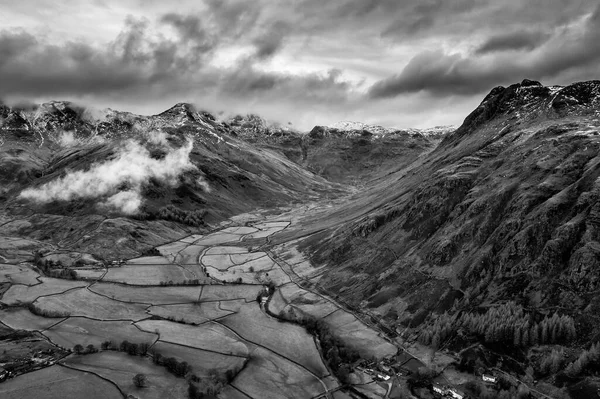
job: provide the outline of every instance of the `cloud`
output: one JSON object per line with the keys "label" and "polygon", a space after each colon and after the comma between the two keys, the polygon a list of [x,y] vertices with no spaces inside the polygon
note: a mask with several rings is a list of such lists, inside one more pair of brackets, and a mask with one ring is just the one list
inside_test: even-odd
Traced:
{"label": "cloud", "polygon": [[281,21],[277,21],[253,40],[253,43],[256,47],[256,56],[260,59],[266,59],[274,55],[282,46],[290,29],[290,27],[285,23]]}
{"label": "cloud", "polygon": [[74,132],[70,131],[66,131],[61,133],[58,137],[58,141],[61,146],[66,147],[70,147],[77,144],[78,142],[74,134]]}
{"label": "cloud", "polygon": [[121,191],[109,197],[105,202],[101,203],[101,205],[107,207],[120,210],[123,214],[132,215],[137,213],[143,201],[141,195],[139,191]]}
{"label": "cloud", "polygon": [[[398,97],[419,98],[421,108],[429,107],[426,96],[478,96],[499,84],[510,84],[526,77],[550,83],[567,83],[596,77],[599,60],[591,13],[597,9],[597,0],[578,0],[572,3],[561,0],[506,0],[502,2],[490,0],[422,0],[413,2],[393,0],[302,0],[281,2],[268,0],[179,0],[176,7],[164,2],[125,3],[109,7],[82,0],[88,7],[75,8],[64,5],[41,8],[31,0],[23,0],[17,3],[0,0],[5,5],[2,20],[7,30],[0,31],[0,77],[3,97],[8,100],[25,98],[37,101],[64,99],[143,113],[157,112],[176,102],[192,102],[209,109],[242,112],[261,108],[281,122],[310,123],[318,113],[325,118],[347,119],[347,110],[369,109],[386,121],[390,115],[381,113],[381,102],[394,100],[396,107],[406,102]],[[399,110],[394,124],[403,126],[415,119]],[[87,28],[97,20],[100,27],[93,30]]]}
{"label": "cloud", "polygon": [[41,203],[46,203],[54,201],[68,201],[79,198],[100,199],[103,206],[110,206],[126,214],[136,213],[142,203],[142,189],[152,178],[172,186],[177,184],[177,178],[184,172],[196,169],[189,159],[189,155],[193,147],[193,142],[189,139],[186,144],[179,148],[169,148],[165,156],[160,159],[153,158],[148,149],[137,142],[130,140],[114,158],[104,162],[92,165],[89,170],[82,170],[70,172],[65,176],[51,181],[39,187],[23,190],[19,197]]}
{"label": "cloud", "polygon": [[502,33],[488,38],[476,51],[477,54],[483,54],[501,51],[518,50],[531,50],[537,48],[551,37],[547,32],[535,31],[518,31],[516,32]]}
{"label": "cloud", "polygon": [[494,86],[509,84],[524,78],[539,80],[564,76],[584,78],[590,76],[590,68],[594,69],[600,59],[600,6],[594,12],[578,23],[563,29],[560,35],[555,35],[533,51],[521,54],[517,57],[510,53],[503,52],[497,53],[480,52],[470,53],[450,53],[440,50],[421,52],[411,59],[401,72],[376,82],[369,90],[370,98],[389,98],[408,93],[426,92],[441,95],[470,95],[483,92]]}

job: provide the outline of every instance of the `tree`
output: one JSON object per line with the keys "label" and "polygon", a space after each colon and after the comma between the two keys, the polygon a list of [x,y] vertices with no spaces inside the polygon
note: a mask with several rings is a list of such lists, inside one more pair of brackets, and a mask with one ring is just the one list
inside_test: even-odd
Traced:
{"label": "tree", "polygon": [[134,343],[130,343],[127,349],[127,353],[130,355],[135,356],[138,354],[138,345]]}
{"label": "tree", "polygon": [[123,340],[125,341],[122,341],[119,347],[119,350],[123,352],[128,352],[128,347],[129,349],[130,344],[127,340]]}
{"label": "tree", "polygon": [[112,348],[112,341],[108,340],[101,343],[101,349],[104,350],[108,350]]}
{"label": "tree", "polygon": [[150,344],[143,342],[145,343],[140,343],[138,349],[140,357],[141,356],[146,356],[150,347]]}
{"label": "tree", "polygon": [[147,378],[145,374],[143,374],[139,373],[141,374],[136,374],[133,378],[133,382],[136,387],[141,388],[147,385]]}
{"label": "tree", "polygon": [[82,345],[78,344],[76,344],[73,348],[73,349],[76,354],[80,354],[82,353],[84,349]]}
{"label": "tree", "polygon": [[98,352],[94,345],[93,344],[89,344],[88,346],[87,344],[86,350],[87,348],[87,353],[94,353]]}
{"label": "tree", "polygon": [[521,336],[521,331],[519,328],[515,328],[514,331],[514,337],[513,342],[514,346],[521,346],[522,341]]}

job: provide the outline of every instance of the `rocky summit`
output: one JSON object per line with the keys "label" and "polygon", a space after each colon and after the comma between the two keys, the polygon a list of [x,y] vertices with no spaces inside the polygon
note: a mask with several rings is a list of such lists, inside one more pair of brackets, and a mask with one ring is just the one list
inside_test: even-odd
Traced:
{"label": "rocky summit", "polygon": [[[589,398],[599,380],[600,345],[600,80],[548,87],[528,79],[510,86],[493,88],[458,128],[398,129],[353,122],[316,127],[304,132],[251,115],[222,119],[183,102],[159,114],[146,116],[112,110],[96,110],[61,101],[25,106],[0,105],[0,348],[7,348],[0,361],[16,383],[35,373],[44,381],[87,370],[115,383],[123,393],[135,392],[129,375],[126,383],[115,377],[114,364],[152,376],[174,392],[193,391],[225,398],[256,397],[269,390],[276,397],[432,397],[433,393],[455,397],[560,397]],[[164,397],[157,384],[146,391]]]}

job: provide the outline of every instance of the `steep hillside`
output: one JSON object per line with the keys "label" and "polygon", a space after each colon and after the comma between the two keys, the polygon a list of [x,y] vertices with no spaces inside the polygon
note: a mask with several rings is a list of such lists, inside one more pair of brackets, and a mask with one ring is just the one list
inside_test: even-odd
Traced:
{"label": "steep hillside", "polygon": [[[600,228],[597,220],[600,207],[600,81],[578,83],[565,87],[545,87],[536,82],[526,80],[512,86],[495,88],[454,133],[446,136],[435,150],[356,197],[347,205],[306,221],[320,231],[304,240],[300,246],[316,265],[328,264],[329,268],[319,277],[318,284],[381,319],[382,324],[408,337],[417,337],[424,343],[459,350],[478,342],[518,360],[512,371],[533,367],[536,377],[544,377],[549,372],[542,363],[553,347],[545,347],[536,352],[528,350],[540,343],[564,346],[560,364],[566,367],[584,353],[581,349],[600,339]],[[560,377],[569,381],[588,372],[596,358],[592,361],[566,371]],[[490,358],[481,358],[477,361],[486,368],[496,365]]]}

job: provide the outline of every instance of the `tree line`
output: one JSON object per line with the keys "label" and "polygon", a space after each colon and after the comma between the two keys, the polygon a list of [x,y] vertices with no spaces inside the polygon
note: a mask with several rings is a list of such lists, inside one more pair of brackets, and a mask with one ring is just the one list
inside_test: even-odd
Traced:
{"label": "tree line", "polygon": [[531,315],[527,314],[521,306],[512,301],[501,305],[489,308],[483,313],[476,313],[464,312],[451,315],[445,313],[437,317],[430,329],[423,330],[419,337],[421,343],[438,348],[444,342],[462,331],[479,336],[484,342],[489,343],[501,342],[511,344],[516,347],[527,347],[542,344],[553,344],[561,342],[569,342],[575,339],[577,335],[574,319],[570,316],[555,313],[551,316],[545,316],[541,321],[535,321]]}
{"label": "tree line", "polygon": [[181,209],[173,205],[170,204],[163,207],[159,208],[157,212],[143,211],[136,215],[135,218],[142,220],[156,220],[156,219],[172,221],[196,227],[204,225],[204,218],[206,215],[207,211],[203,209],[197,210],[190,210],[190,211]]}

